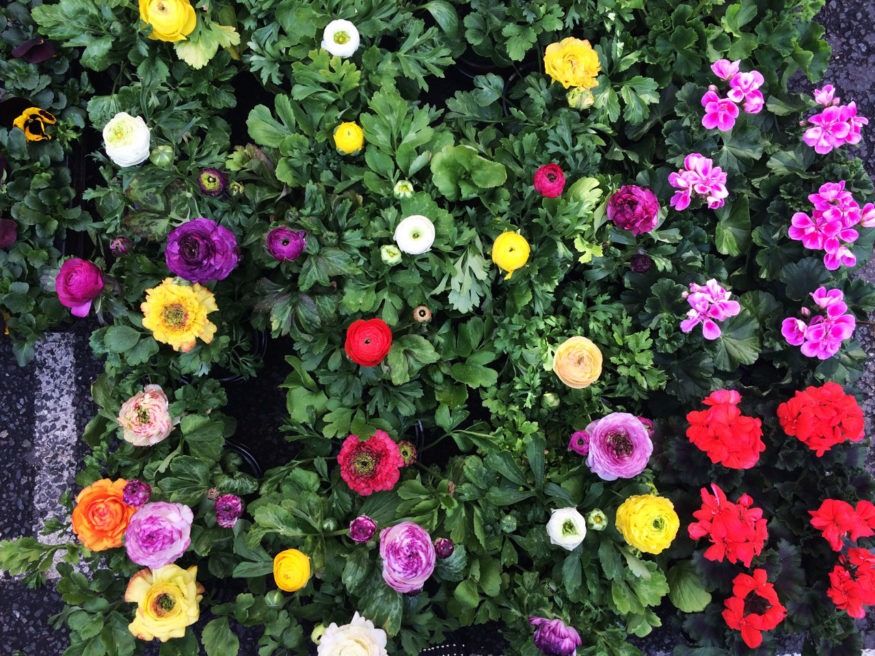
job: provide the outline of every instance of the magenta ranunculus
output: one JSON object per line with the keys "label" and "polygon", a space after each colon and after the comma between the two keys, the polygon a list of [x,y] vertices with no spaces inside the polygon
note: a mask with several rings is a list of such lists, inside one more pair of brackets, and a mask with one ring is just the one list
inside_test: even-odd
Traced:
{"label": "magenta ranunculus", "polygon": [[279,226],[269,231],[265,241],[267,249],[274,258],[279,261],[292,261],[298,258],[301,254],[306,246],[306,232],[302,231],[296,231],[284,226]]}
{"label": "magenta ranunculus", "polygon": [[550,198],[554,198],[561,195],[566,182],[564,174],[560,166],[554,163],[550,163],[539,168],[534,175],[534,186],[536,190],[544,196]]}
{"label": "magenta ranunculus", "polygon": [[577,631],[560,620],[556,619],[550,620],[539,617],[529,617],[530,624],[535,627],[533,639],[536,647],[547,656],[576,656],[576,648],[581,645],[582,641]]}
{"label": "magenta ranunculus", "polygon": [[190,544],[190,535],[193,516],[192,509],[182,503],[152,502],[141,506],[132,516],[125,534],[125,545],[128,556],[134,563],[154,569],[173,563],[186,551]]}
{"label": "magenta ranunculus", "polygon": [[10,248],[17,240],[17,224],[14,220],[2,218],[0,218],[0,248],[5,249]]}
{"label": "magenta ranunculus", "polygon": [[239,258],[236,238],[230,230],[210,219],[201,217],[188,222],[176,228],[169,234],[165,255],[166,264],[171,272],[193,283],[200,283],[225,279],[236,266]]}
{"label": "magenta ranunculus", "polygon": [[623,185],[608,200],[606,212],[608,218],[619,228],[631,231],[634,235],[638,235],[652,231],[657,226],[660,207],[657,198],[651,189],[634,185]]}
{"label": "magenta ranunculus", "polygon": [[99,295],[105,286],[101,271],[97,266],[90,262],[79,258],[70,258],[63,263],[55,280],[56,291],[61,304],[69,308],[74,316],[85,317],[89,313],[93,299]]}
{"label": "magenta ranunculus", "polygon": [[377,526],[373,519],[365,515],[360,515],[351,522],[349,528],[349,536],[354,542],[361,543],[367,542],[372,539],[376,532]]}
{"label": "magenta ranunculus", "polygon": [[646,467],[653,448],[647,427],[633,414],[616,412],[606,416],[589,424],[586,429],[590,436],[589,452],[587,456],[587,466],[603,480],[628,479],[640,474]]}
{"label": "magenta ranunculus", "polygon": [[426,581],[431,575],[435,567],[436,553],[433,543],[427,531],[413,522],[405,521],[381,531],[379,550],[383,563],[382,575],[384,580],[391,588],[400,593],[411,593],[420,591]]}
{"label": "magenta ranunculus", "polygon": [[242,500],[239,496],[232,494],[222,494],[215,500],[216,518],[218,526],[225,528],[233,528],[240,517],[242,516],[244,507]]}

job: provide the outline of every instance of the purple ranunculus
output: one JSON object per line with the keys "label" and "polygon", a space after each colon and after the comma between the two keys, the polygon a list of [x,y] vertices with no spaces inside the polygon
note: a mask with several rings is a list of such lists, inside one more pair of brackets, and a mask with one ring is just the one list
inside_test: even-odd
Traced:
{"label": "purple ranunculus", "polygon": [[266,246],[271,255],[278,261],[292,261],[298,258],[301,254],[306,246],[306,232],[302,231],[296,231],[284,226],[279,226],[269,231],[266,237]]}
{"label": "purple ranunculus", "polygon": [[589,451],[590,435],[584,430],[579,431],[575,431],[570,437],[568,449],[582,456],[587,456]]}
{"label": "purple ranunculus", "polygon": [[638,235],[652,231],[657,225],[660,206],[657,198],[651,189],[634,185],[623,185],[608,200],[606,213],[608,218],[619,228],[631,231],[634,235]]}
{"label": "purple ranunculus", "polygon": [[536,647],[547,656],[576,656],[576,648],[581,645],[582,641],[576,629],[565,624],[560,620],[556,619],[550,620],[539,617],[529,617],[530,624],[535,627],[533,639]]}
{"label": "purple ranunculus", "polygon": [[15,244],[17,240],[17,224],[14,220],[2,218],[0,218],[0,248],[5,249],[9,248]]}
{"label": "purple ranunculus", "polygon": [[238,262],[238,248],[236,238],[231,231],[210,219],[201,217],[188,222],[176,228],[169,234],[165,255],[167,265],[171,272],[193,283],[202,283],[226,278],[236,266]]}
{"label": "purple ranunculus", "polygon": [[647,465],[653,448],[647,427],[633,414],[619,412],[610,414],[589,424],[586,429],[590,436],[590,447],[586,462],[588,467],[602,479],[610,481],[619,478],[631,478],[641,473]]}
{"label": "purple ranunculus", "polygon": [[173,563],[186,551],[190,544],[190,535],[193,516],[192,509],[183,504],[164,502],[152,502],[142,506],[133,514],[125,534],[125,545],[128,556],[134,563],[154,569]]}
{"label": "purple ranunculus", "polygon": [[449,558],[453,553],[455,549],[453,542],[447,538],[437,538],[434,542],[435,549],[437,558],[442,559]]}
{"label": "purple ranunculus", "polygon": [[148,484],[137,479],[132,479],[125,484],[123,491],[123,502],[130,506],[139,507],[148,502],[151,496],[151,486]]}
{"label": "purple ranunculus", "polygon": [[100,268],[88,261],[78,258],[70,258],[63,263],[55,280],[56,291],[61,304],[70,309],[72,314],[77,317],[85,317],[89,313],[93,299],[99,295],[104,287],[104,282]]}
{"label": "purple ranunculus", "polygon": [[243,503],[239,496],[232,494],[223,494],[218,497],[215,502],[217,524],[223,528],[233,528],[237,521],[243,515]]}
{"label": "purple ranunculus", "polygon": [[372,539],[376,532],[377,526],[376,522],[366,515],[360,515],[351,522],[349,528],[349,536],[354,542],[361,543],[367,542]]}
{"label": "purple ranunculus", "polygon": [[391,588],[400,593],[413,593],[421,590],[425,582],[431,575],[435,567],[436,557],[435,548],[427,531],[413,522],[406,521],[382,530],[380,534],[379,552],[383,562],[382,574],[384,580]]}

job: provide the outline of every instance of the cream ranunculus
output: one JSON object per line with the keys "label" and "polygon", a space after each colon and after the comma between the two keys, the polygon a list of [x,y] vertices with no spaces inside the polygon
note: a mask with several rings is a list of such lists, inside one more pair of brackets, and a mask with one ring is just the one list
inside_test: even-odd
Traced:
{"label": "cream ranunculus", "polygon": [[570,551],[574,549],[582,543],[586,535],[586,520],[574,507],[553,510],[550,519],[546,525],[546,529],[551,543]]}
{"label": "cream ranunculus", "polygon": [[354,24],[347,20],[339,19],[330,22],[324,29],[321,47],[332,55],[345,58],[351,57],[359,47],[360,41],[359,33]]}
{"label": "cream ranunculus", "polygon": [[387,656],[386,646],[387,640],[385,631],[375,628],[373,622],[364,618],[357,611],[348,625],[339,626],[335,623],[331,623],[325,631],[320,640],[317,652],[318,656]]}
{"label": "cream ranunculus", "polygon": [[129,625],[130,632],[141,640],[150,641],[157,638],[162,642],[185,635],[186,627],[196,622],[199,618],[199,605],[203,592],[203,586],[196,581],[197,565],[184,569],[174,564],[170,564],[153,570],[144,569],[133,575],[130,580],[124,596],[124,601],[138,604],[134,620]]}
{"label": "cream ranunculus", "polygon": [[159,443],[169,435],[178,420],[174,420],[169,413],[169,400],[160,386],[152,384],[145,386],[144,390],[125,401],[120,410],[117,420],[123,431],[123,439],[136,446],[146,447]]}
{"label": "cream ranunculus", "polygon": [[186,0],[139,0],[140,19],[151,26],[152,30],[148,38],[169,42],[177,42],[183,40],[194,31],[196,24],[196,14],[190,3]]}
{"label": "cream ranunculus", "polygon": [[411,215],[402,220],[398,225],[394,233],[394,239],[402,252],[410,254],[422,254],[430,250],[435,238],[435,227],[431,220],[422,215]]}
{"label": "cream ranunculus", "polygon": [[140,164],[148,158],[150,153],[150,130],[142,117],[134,117],[125,112],[119,112],[106,125],[103,130],[104,143],[107,156],[120,167],[127,167]]}

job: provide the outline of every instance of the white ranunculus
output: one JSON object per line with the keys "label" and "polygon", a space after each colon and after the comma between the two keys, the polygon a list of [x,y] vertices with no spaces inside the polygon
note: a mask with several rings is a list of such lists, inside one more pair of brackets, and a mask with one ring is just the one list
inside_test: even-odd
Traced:
{"label": "white ranunculus", "polygon": [[339,19],[330,22],[324,29],[321,47],[334,56],[345,58],[351,57],[359,47],[360,41],[359,33],[354,24],[347,20]]}
{"label": "white ranunculus", "polygon": [[318,656],[387,656],[386,646],[387,640],[385,631],[375,628],[373,622],[362,617],[356,612],[348,625],[339,626],[335,623],[330,624],[320,639],[317,652]]}
{"label": "white ranunculus", "polygon": [[150,154],[150,131],[142,117],[134,117],[125,112],[119,112],[106,125],[103,130],[104,143],[107,156],[120,167],[127,167],[139,164],[146,160]]}
{"label": "white ranunculus", "polygon": [[405,218],[399,223],[394,232],[394,239],[401,251],[410,254],[421,254],[430,250],[435,238],[435,230],[434,225],[430,219],[422,215],[412,215]]}
{"label": "white ranunculus", "polygon": [[570,551],[582,543],[586,535],[586,520],[574,507],[553,510],[546,527],[551,543]]}

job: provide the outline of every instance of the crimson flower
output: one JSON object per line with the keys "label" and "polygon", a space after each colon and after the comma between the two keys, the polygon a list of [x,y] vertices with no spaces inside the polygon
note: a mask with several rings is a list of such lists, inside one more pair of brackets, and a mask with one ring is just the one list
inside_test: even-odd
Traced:
{"label": "crimson flower", "polygon": [[713,463],[734,469],[748,469],[754,466],[765,446],[761,439],[762,432],[760,419],[744,416],[738,406],[741,400],[740,394],[733,390],[717,390],[704,399],[703,403],[710,408],[705,410],[688,412],[686,418],[690,425],[685,434],[695,446],[704,451]]}
{"label": "crimson flower", "polygon": [[725,600],[722,615],[729,628],[740,631],[743,640],[749,648],[754,649],[762,644],[762,632],[774,629],[786,616],[786,609],[780,602],[773,585],[768,582],[766,570],[758,568],[753,571],[753,576],[743,573],[738,574],[733,581],[733,596]]}
{"label": "crimson flower", "polygon": [[690,538],[697,540],[707,535],[712,544],[704,553],[704,557],[709,560],[722,562],[724,558],[731,563],[741,562],[749,568],[753,558],[761,553],[768,536],[762,509],[753,507],[753,499],[745,493],[734,503],[730,502],[720,487],[712,483],[713,497],[706,488],[701,488],[702,507],[692,515],[699,521],[688,525]]}
{"label": "crimson flower", "polygon": [[829,575],[830,585],[827,594],[839,610],[845,610],[852,618],[861,619],[866,615],[864,606],[875,604],[875,554],[862,548],[854,547],[849,549],[846,557],[842,556],[837,564]]}
{"label": "crimson flower", "polygon": [[534,175],[534,188],[545,197],[550,198],[555,198],[561,195],[565,185],[565,176],[560,166],[554,163],[551,163],[538,168]]}
{"label": "crimson flower", "polygon": [[828,382],[820,387],[809,387],[802,391],[797,391],[793,398],[779,405],[777,413],[782,429],[788,434],[797,438],[804,443],[820,457],[834,446],[845,441],[861,441],[864,435],[864,422],[862,410],[854,397],[845,393],[841,386],[833,382]]}
{"label": "crimson flower", "polygon": [[846,501],[835,499],[825,499],[817,510],[807,512],[812,516],[811,525],[822,533],[823,538],[827,540],[834,551],[841,551],[843,547],[843,542],[846,537],[855,540],[875,534],[875,508],[870,501],[859,501],[856,509]]}
{"label": "crimson flower", "polygon": [[344,442],[338,455],[341,477],[352,490],[363,496],[368,496],[374,492],[390,490],[400,478],[400,470],[405,464],[398,446],[385,431],[378,430],[366,440],[361,440],[355,435],[349,435]]}
{"label": "crimson flower", "polygon": [[356,320],[348,328],[344,348],[350,359],[361,366],[372,367],[380,363],[389,352],[392,342],[392,332],[388,325],[382,320],[378,318],[367,320]]}

